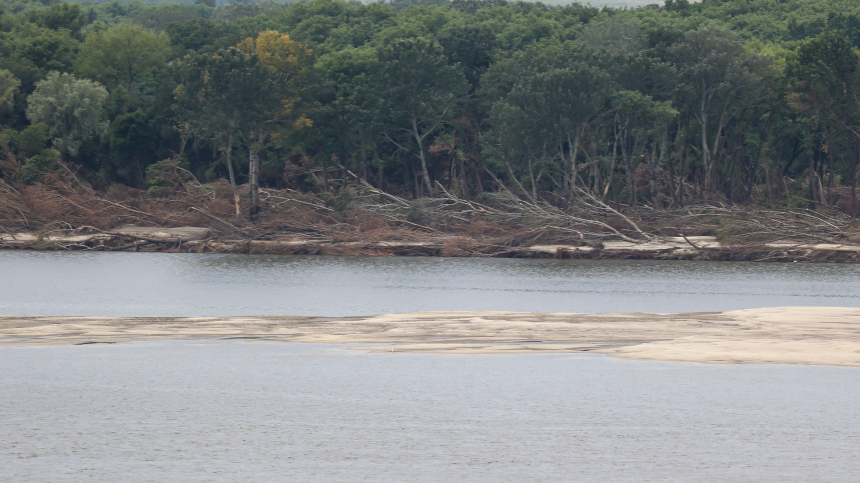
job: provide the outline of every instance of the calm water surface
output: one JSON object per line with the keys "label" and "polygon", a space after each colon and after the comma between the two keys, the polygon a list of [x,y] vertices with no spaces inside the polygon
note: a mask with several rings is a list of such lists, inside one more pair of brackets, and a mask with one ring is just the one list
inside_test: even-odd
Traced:
{"label": "calm water surface", "polygon": [[[228,341],[163,341],[128,344],[42,347],[0,347],[0,481],[502,481],[855,482],[860,469],[860,372],[856,368],[774,365],[711,365],[618,360],[603,356],[540,354],[462,356],[388,353],[370,354],[334,346]],[[214,316],[272,314],[341,316],[423,310],[499,310],[591,312],[721,310],[783,305],[860,306],[860,267],[852,265],[411,258],[365,258],[115,253],[0,252],[0,315]]]}
{"label": "calm water surface", "polygon": [[317,345],[212,341],[172,341],[113,346],[8,347],[0,349],[0,415],[0,469],[6,481],[497,481],[856,482],[860,466],[860,385],[856,368],[812,366],[714,365],[620,360],[602,356],[370,354]]}
{"label": "calm water surface", "polygon": [[345,316],[428,310],[496,310],[578,312],[592,313],[641,311],[652,312],[714,311],[772,306],[860,306],[860,265],[652,261],[620,261],[424,258],[214,255],[145,253],[60,253],[0,251],[0,315],[186,316],[289,315]]}

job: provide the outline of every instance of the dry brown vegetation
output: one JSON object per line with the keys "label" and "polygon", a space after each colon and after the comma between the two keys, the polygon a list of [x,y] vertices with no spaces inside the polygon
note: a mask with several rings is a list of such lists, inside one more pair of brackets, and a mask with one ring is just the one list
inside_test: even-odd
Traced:
{"label": "dry brown vegetation", "polygon": [[[533,203],[504,192],[484,194],[479,201],[456,198],[439,186],[440,197],[408,199],[383,192],[356,178],[352,183],[334,193],[310,194],[287,190],[261,189],[262,212],[256,219],[236,218],[229,184],[225,180],[203,185],[191,177],[177,177],[174,187],[163,192],[163,197],[151,198],[143,191],[116,184],[104,192],[94,190],[67,168],[62,174],[46,176],[45,183],[14,187],[0,179],[0,230],[7,233],[73,234],[102,232],[126,225],[161,227],[197,226],[210,228],[212,240],[274,241],[287,240],[307,242],[305,247],[290,252],[342,255],[369,254],[381,255],[392,254],[460,256],[516,256],[516,247],[559,244],[574,247],[602,247],[604,242],[623,241],[638,243],[658,242],[662,237],[715,235],[723,245],[749,250],[772,243],[855,245],[860,241],[853,219],[838,210],[828,209],[782,211],[718,204],[706,204],[663,210],[640,206],[635,210],[611,206],[582,190],[566,209],[541,201]],[[74,245],[65,248],[126,248],[121,240],[111,245],[88,246]],[[242,202],[247,204],[247,187],[242,187]],[[393,242],[391,249],[381,242]]]}

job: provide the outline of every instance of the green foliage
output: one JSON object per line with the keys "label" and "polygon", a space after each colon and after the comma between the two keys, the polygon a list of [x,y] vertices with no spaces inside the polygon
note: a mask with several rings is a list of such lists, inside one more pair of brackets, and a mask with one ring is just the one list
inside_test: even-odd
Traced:
{"label": "green foliage", "polygon": [[12,109],[14,105],[16,92],[20,86],[20,81],[10,72],[4,69],[0,69],[0,115]]}
{"label": "green foliage", "polygon": [[139,26],[128,24],[118,24],[104,29],[94,30],[88,33],[82,45],[77,64],[77,72],[101,83],[112,90],[122,86],[131,94],[136,78],[143,72],[160,66],[168,59],[170,41],[166,33],[157,34]]}
{"label": "green foliage", "polygon": [[36,26],[30,23],[24,23],[7,32],[0,32],[0,68],[10,71],[21,83],[22,92],[26,94],[32,91],[36,82],[44,78],[49,71],[69,72],[74,62],[78,43],[66,29],[54,30]]}
{"label": "green foliage", "polygon": [[[197,51],[206,46],[212,44],[215,40],[216,24],[210,20],[206,19],[194,19],[183,22],[175,22],[168,25],[165,30],[173,44],[187,50]],[[238,43],[240,39],[236,38],[232,44]]]}
{"label": "green foliage", "polygon": [[420,38],[412,40],[401,40],[379,48],[378,55],[380,66],[374,74],[371,88],[373,95],[380,97],[392,122],[398,125],[410,125],[415,119],[435,122],[440,118],[452,115],[451,108],[466,92],[465,76],[459,71],[448,64],[441,46],[435,42]]}
{"label": "green foliage", "polygon": [[165,197],[177,192],[185,189],[185,184],[190,178],[187,173],[187,162],[175,157],[157,161],[146,168],[145,184],[147,188],[147,195],[153,198]]}
{"label": "green foliage", "polygon": [[83,142],[100,135],[107,129],[107,122],[104,116],[103,106],[108,94],[104,87],[93,81],[76,79],[73,74],[62,74],[52,71],[45,80],[38,82],[35,91],[28,97],[27,118],[34,123],[45,123],[49,128],[49,135],[52,139],[54,148],[61,152],[67,152],[73,156],[77,154],[78,150]]}
{"label": "green foliage", "polygon": [[36,123],[28,126],[14,137],[14,143],[18,155],[27,158],[31,158],[46,149],[50,140],[49,129],[48,125],[44,123]]}
{"label": "green foliage", "polygon": [[87,24],[88,18],[82,11],[78,4],[70,3],[58,3],[51,5],[48,9],[37,11],[33,10],[28,13],[27,18],[30,22],[45,28],[53,30],[65,29],[74,37],[80,39],[78,35],[83,27]]}
{"label": "green foliage", "polygon": [[186,57],[179,66],[182,82],[176,92],[176,109],[182,122],[194,133],[204,139],[216,138],[220,140],[227,135],[240,135],[253,127],[258,122],[266,118],[272,108],[277,108],[279,103],[276,87],[256,55],[247,55],[236,48],[222,49],[215,54],[199,54]]}
{"label": "green foliage", "polygon": [[[462,71],[448,64],[441,46],[436,42],[426,39],[401,40],[378,48],[379,66],[370,79],[369,92],[378,99],[377,108],[383,112],[382,124],[388,139],[401,148],[406,144],[415,143],[416,157],[420,160],[424,186],[429,194],[434,192],[427,166],[425,142],[442,124],[455,116],[457,107],[467,94],[468,84]],[[406,133],[405,139],[397,133]],[[401,137],[398,142],[394,137]]]}
{"label": "green foliage", "polygon": [[17,170],[16,177],[25,184],[43,183],[46,174],[50,172],[54,172],[60,169],[59,163],[61,158],[61,153],[53,149],[45,149],[38,154],[28,159],[26,163]]}
{"label": "green foliage", "polygon": [[837,123],[849,128],[860,122],[860,107],[856,100],[860,90],[860,66],[857,55],[845,36],[838,32],[830,32],[801,43],[795,57],[789,65],[788,75],[795,80],[795,95],[793,99],[798,108],[808,111],[817,119],[826,123]]}
{"label": "green foliage", "polygon": [[237,187],[247,179],[253,188],[259,166],[265,183],[298,189],[339,190],[358,176],[375,186],[407,197],[434,193],[439,184],[465,197],[479,197],[483,191],[501,189],[526,197],[556,200],[585,188],[623,210],[625,204],[683,205],[691,200],[738,201],[783,206],[799,196],[795,185],[809,179],[822,179],[818,189],[806,181],[805,196],[835,206],[845,206],[860,181],[860,59],[860,4],[853,0],[680,0],[628,9],[487,0],[414,0],[364,4],[339,0],[219,2],[114,1],[81,4],[52,0],[6,0],[0,20],[0,114],[4,149],[25,165],[21,173],[32,183],[51,166],[49,146],[60,152],[97,186],[115,183],[150,187],[157,196],[178,188],[159,178],[169,163],[145,175],[154,160],[183,158],[184,167],[198,176],[231,177]]}
{"label": "green foliage", "polygon": [[639,22],[633,19],[614,16],[599,22],[595,21],[588,24],[579,39],[584,45],[597,50],[605,50],[617,54],[632,54],[643,50],[647,43],[647,37],[643,31]]}
{"label": "green foliage", "polygon": [[191,6],[172,3],[161,3],[141,10],[136,13],[133,18],[133,22],[145,29],[157,32],[162,32],[170,25],[174,23],[180,23],[195,19],[206,18],[210,17],[212,13],[212,8],[202,4],[195,4]]}
{"label": "green foliage", "polygon": [[443,48],[450,64],[459,65],[463,72],[473,91],[478,85],[481,77],[491,64],[497,45],[496,35],[489,27],[474,25],[463,25],[454,27],[440,34],[439,41]]}
{"label": "green foliage", "polygon": [[131,186],[141,185],[143,180],[143,169],[155,159],[156,153],[158,131],[153,124],[153,120],[148,113],[139,109],[133,112],[118,116],[112,123],[107,133],[111,158],[114,163],[114,177]]}
{"label": "green foliage", "polygon": [[386,2],[399,10],[409,7],[416,6],[447,6],[451,4],[451,0],[391,0]]}
{"label": "green foliage", "polygon": [[597,68],[582,64],[574,64],[565,68],[553,68],[544,72],[538,72],[518,82],[504,100],[494,104],[491,121],[501,133],[501,142],[509,151],[518,152],[527,157],[538,155],[544,146],[552,148],[577,136],[582,125],[590,120],[604,104],[608,94],[609,76]]}
{"label": "green foliage", "polygon": [[113,155],[120,159],[126,159],[151,152],[157,141],[151,125],[151,118],[143,111],[139,109],[134,112],[117,117],[111,125],[109,132],[110,148]]}

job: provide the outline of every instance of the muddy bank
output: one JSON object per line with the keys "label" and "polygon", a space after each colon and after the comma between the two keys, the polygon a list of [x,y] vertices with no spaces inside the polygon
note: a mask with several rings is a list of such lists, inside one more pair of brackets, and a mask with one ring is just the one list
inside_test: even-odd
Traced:
{"label": "muddy bank", "polygon": [[794,363],[851,366],[860,366],[860,308],[782,307],[775,308],[703,313],[657,314],[633,313],[611,314],[522,313],[512,312],[421,312],[362,317],[325,318],[321,317],[142,318],[88,317],[0,317],[0,345],[33,345],[119,343],[144,340],[184,338],[197,339],[230,339],[338,344],[364,344],[363,350],[390,352],[488,353],[581,352],[603,353],[622,358],[713,363]]}
{"label": "muddy bank", "polygon": [[222,181],[205,185],[193,183],[163,198],[150,198],[145,192],[115,185],[101,193],[70,174],[31,186],[0,186],[0,249],[83,250],[399,256],[695,260],[847,262],[860,262],[859,221],[830,206],[785,210],[711,202],[679,207],[626,206],[582,192],[574,200],[528,201],[504,192],[485,192],[477,199],[461,199],[447,192],[433,198],[406,198],[381,191],[358,179],[337,191],[305,194],[290,190],[261,189],[260,211],[250,218],[246,186],[241,189],[240,212],[238,216],[231,192]]}
{"label": "muddy bank", "polygon": [[446,235],[427,236],[422,239],[393,240],[341,241],[290,236],[271,236],[266,239],[240,239],[217,235],[207,227],[150,228],[126,226],[112,230],[71,233],[20,233],[0,234],[0,248],[11,249],[166,252],[201,253],[276,254],[386,256],[426,256],[530,258],[695,260],[730,261],[823,262],[860,263],[860,246],[829,243],[814,244],[777,242],[738,246],[722,245],[715,236],[662,237],[646,242],[608,241],[596,243],[509,245],[480,242],[472,238]]}

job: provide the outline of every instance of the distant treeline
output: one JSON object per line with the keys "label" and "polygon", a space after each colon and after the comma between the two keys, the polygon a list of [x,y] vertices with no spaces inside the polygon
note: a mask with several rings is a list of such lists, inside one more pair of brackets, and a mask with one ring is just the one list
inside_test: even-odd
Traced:
{"label": "distant treeline", "polygon": [[290,4],[266,2],[217,6],[213,0],[195,0],[194,4],[126,2],[81,3],[4,1],[0,25],[0,172],[7,183],[32,184],[69,169],[98,189],[117,184],[148,190],[152,196],[168,196],[175,183],[165,172],[178,170],[204,181],[222,178],[250,186],[253,214],[258,186],[320,192],[360,182],[407,197],[435,196],[445,191],[465,199],[504,189],[526,201],[562,204],[589,194],[619,206],[679,206],[701,200],[753,203],[776,207],[836,206],[855,214],[860,148],[860,4],[854,0],[672,0],[636,9],[600,9],[577,4],[561,7],[501,0],[407,1],[365,4],[326,0]]}

